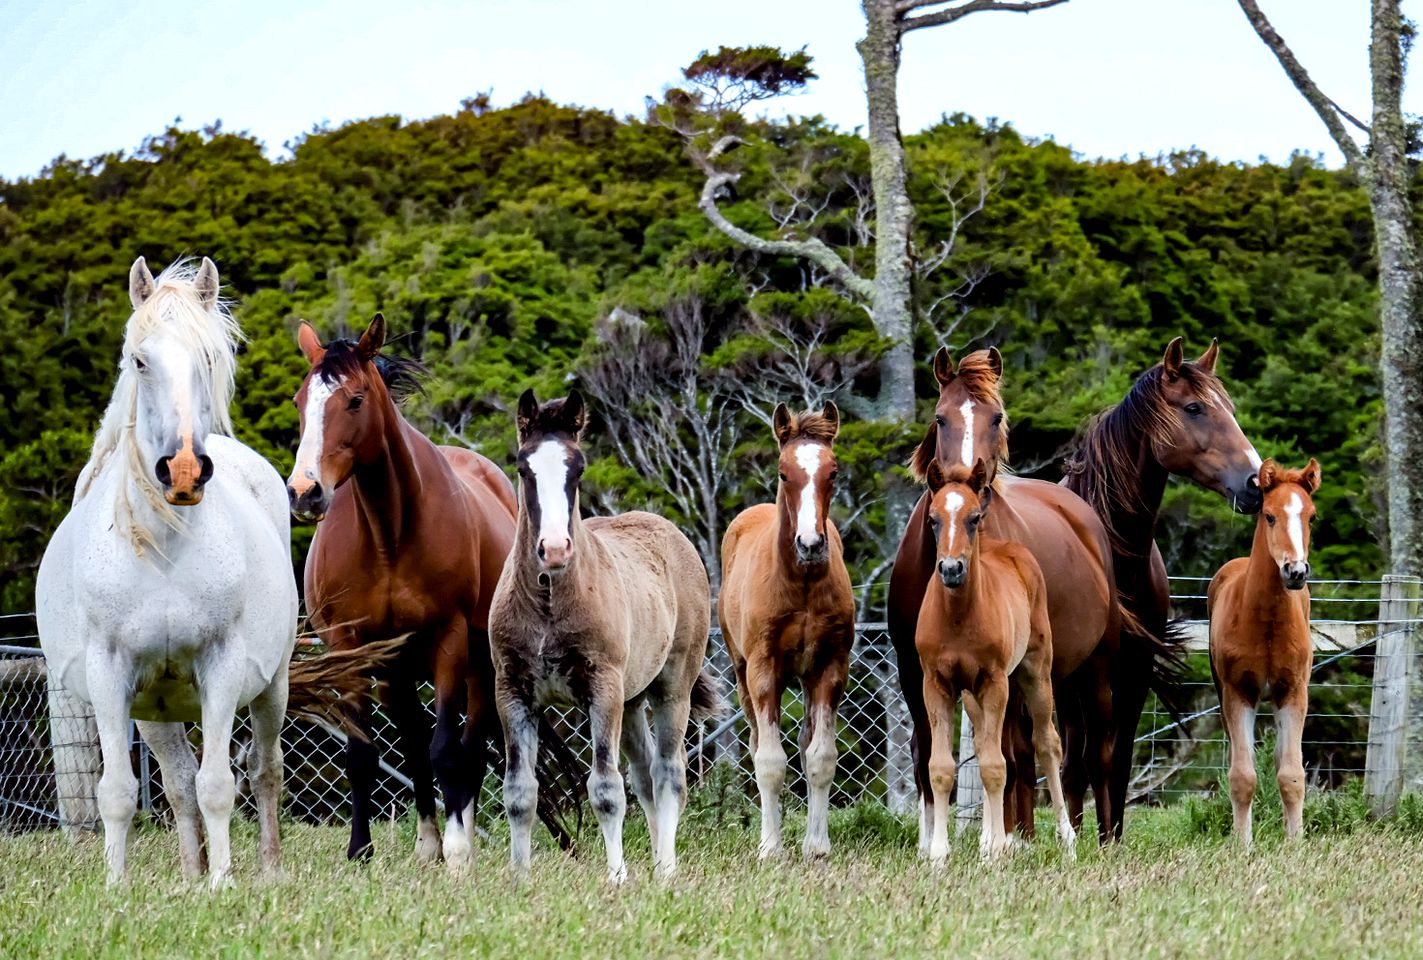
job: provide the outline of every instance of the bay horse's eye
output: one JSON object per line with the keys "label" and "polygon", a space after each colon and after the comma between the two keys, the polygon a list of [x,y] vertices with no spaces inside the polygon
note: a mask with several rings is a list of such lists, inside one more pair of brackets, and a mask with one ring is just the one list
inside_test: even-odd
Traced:
{"label": "bay horse's eye", "polygon": [[348,410],[353,411],[357,410],[362,406],[364,398],[363,395],[357,395],[352,397],[348,403]]}
{"label": "bay horse's eye", "polygon": [[1268,514],[1266,514],[1266,520],[1268,525],[1273,526],[1275,523],[1275,516]]}
{"label": "bay horse's eye", "polygon": [[1004,418],[1004,414],[1000,412],[993,417],[991,423],[994,428],[1001,426]]}
{"label": "bay horse's eye", "polygon": [[1203,407],[1201,403],[1197,402],[1192,402],[1185,407],[1186,412],[1193,417],[1199,417],[1203,412]]}

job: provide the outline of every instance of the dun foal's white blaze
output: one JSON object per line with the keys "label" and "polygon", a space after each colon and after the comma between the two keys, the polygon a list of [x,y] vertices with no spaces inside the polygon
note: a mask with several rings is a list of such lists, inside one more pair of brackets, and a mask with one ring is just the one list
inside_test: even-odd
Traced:
{"label": "dun foal's white blaze", "polygon": [[539,512],[538,552],[546,567],[557,570],[567,564],[571,554],[571,506],[567,491],[569,463],[568,450],[561,441],[547,439],[526,460],[533,475]]}
{"label": "dun foal's white blaze", "polygon": [[823,445],[813,442],[806,442],[798,445],[795,451],[796,463],[806,472],[807,480],[801,491],[797,514],[796,537],[802,547],[813,550],[819,543],[821,538],[816,487],[816,477],[820,468]]}

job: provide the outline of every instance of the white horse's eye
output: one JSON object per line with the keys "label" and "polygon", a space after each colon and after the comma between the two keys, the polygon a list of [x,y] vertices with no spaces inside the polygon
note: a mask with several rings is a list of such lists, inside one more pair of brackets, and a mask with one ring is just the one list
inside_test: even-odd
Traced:
{"label": "white horse's eye", "polygon": [[132,358],[134,368],[139,372],[143,372],[147,369],[147,365],[140,356],[134,355]]}

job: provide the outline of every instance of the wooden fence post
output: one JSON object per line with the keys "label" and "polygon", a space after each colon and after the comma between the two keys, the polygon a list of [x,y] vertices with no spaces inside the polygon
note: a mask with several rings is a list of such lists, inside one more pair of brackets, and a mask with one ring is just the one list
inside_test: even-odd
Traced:
{"label": "wooden fence post", "polygon": [[1380,817],[1392,813],[1404,788],[1409,749],[1411,688],[1418,679],[1416,640],[1419,634],[1414,621],[1418,618],[1419,580],[1395,575],[1385,575],[1382,586],[1365,771],[1365,793],[1374,814]]}

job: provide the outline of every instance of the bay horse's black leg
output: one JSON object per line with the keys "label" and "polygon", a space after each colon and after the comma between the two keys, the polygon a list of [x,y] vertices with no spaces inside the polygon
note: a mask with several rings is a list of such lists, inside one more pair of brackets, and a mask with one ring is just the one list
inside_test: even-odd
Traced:
{"label": "bay horse's black leg", "polygon": [[468,689],[462,669],[455,678],[442,678],[437,668],[435,731],[429,747],[431,763],[443,794],[446,816],[443,852],[446,859],[454,865],[466,864],[472,854],[464,820],[464,811],[469,798],[464,773],[465,757],[462,716],[468,705]]}
{"label": "bay horse's black leg", "polygon": [[1115,735],[1113,747],[1110,791],[1111,801],[1112,836],[1119,841],[1122,837],[1125,811],[1134,761],[1136,731],[1149,693],[1152,665],[1152,653],[1139,638],[1124,638],[1112,694]]}
{"label": "bay horse's black leg", "polygon": [[351,802],[351,831],[347,854],[348,859],[366,861],[371,859],[373,852],[370,830],[370,821],[372,814],[372,795],[378,767],[378,754],[373,739],[370,699],[366,698],[352,711],[352,719],[355,726],[364,733],[365,738],[348,737],[346,749],[346,770]]}
{"label": "bay horse's black leg", "polygon": [[432,730],[432,725],[421,701],[415,677],[407,674],[396,678],[387,688],[386,703],[397,735],[403,768],[413,787],[418,823],[415,849],[417,858],[423,861],[437,860],[440,855],[440,841],[437,823],[434,784],[429,752]]}

